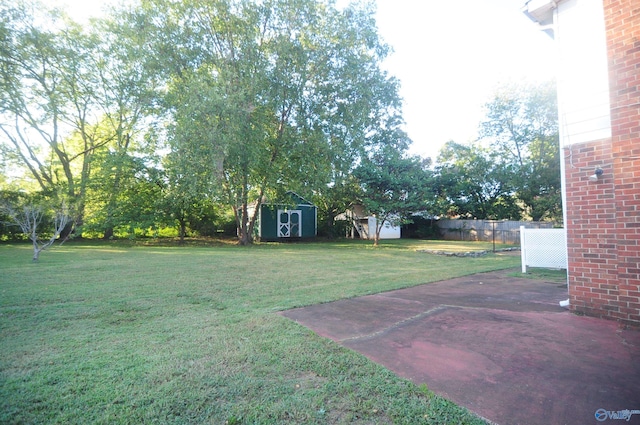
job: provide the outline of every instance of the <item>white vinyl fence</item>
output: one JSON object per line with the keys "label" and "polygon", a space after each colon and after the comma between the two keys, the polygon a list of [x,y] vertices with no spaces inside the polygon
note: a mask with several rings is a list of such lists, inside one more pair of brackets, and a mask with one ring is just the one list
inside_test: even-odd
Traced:
{"label": "white vinyl fence", "polygon": [[527,266],[532,267],[567,269],[567,264],[566,233],[565,229],[530,229],[523,226],[520,229],[522,269],[522,273],[526,273]]}

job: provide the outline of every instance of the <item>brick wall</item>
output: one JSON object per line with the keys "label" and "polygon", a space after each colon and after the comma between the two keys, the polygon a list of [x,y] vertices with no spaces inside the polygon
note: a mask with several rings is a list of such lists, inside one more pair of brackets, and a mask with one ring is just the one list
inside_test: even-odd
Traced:
{"label": "brick wall", "polygon": [[[569,291],[572,308],[577,312],[619,320],[626,324],[640,325],[640,3],[636,0],[604,0],[610,85],[612,139],[573,145],[566,150],[567,221],[569,265]],[[588,178],[598,166],[605,172],[597,182],[591,182]]]}
{"label": "brick wall", "polygon": [[[570,304],[575,311],[598,316],[608,316],[615,311],[615,303],[619,301],[617,258],[616,209],[614,198],[614,182],[611,163],[612,156],[610,139],[573,145],[565,149],[565,157],[567,204],[567,230],[568,264]],[[589,176],[595,173],[596,168],[603,168],[603,174],[597,182],[590,181]]]}
{"label": "brick wall", "polygon": [[613,316],[624,320],[640,323],[640,3],[636,0],[608,0],[604,1],[609,65],[612,118],[612,148],[615,192],[619,293],[619,313]]}

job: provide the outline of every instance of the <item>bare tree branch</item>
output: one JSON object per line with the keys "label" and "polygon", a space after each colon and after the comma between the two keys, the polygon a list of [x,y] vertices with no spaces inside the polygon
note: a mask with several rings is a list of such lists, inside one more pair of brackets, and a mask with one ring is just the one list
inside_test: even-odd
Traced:
{"label": "bare tree branch", "polygon": [[53,245],[67,225],[70,221],[70,216],[64,203],[63,203],[60,209],[56,211],[53,221],[53,235],[47,240],[41,240],[38,234],[38,228],[42,220],[45,215],[42,207],[32,204],[24,205],[21,209],[17,209],[9,205],[1,205],[0,208],[11,220],[11,224],[19,226],[24,234],[32,241],[34,253],[33,254],[33,261],[38,261],[41,252]]}

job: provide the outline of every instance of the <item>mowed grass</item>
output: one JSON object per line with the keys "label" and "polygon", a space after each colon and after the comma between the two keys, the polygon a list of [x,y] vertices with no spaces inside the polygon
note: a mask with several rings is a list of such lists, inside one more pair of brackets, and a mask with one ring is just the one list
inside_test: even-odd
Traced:
{"label": "mowed grass", "polygon": [[333,424],[350,423],[373,424],[478,424],[483,422],[465,410],[397,376],[359,354],[342,347],[275,313],[286,309],[431,282],[466,274],[518,266],[519,257],[493,253],[479,258],[442,257],[414,251],[412,243],[383,241],[378,249],[362,243],[263,244],[245,248],[234,246],[194,247],[128,246],[124,244],[68,244],[43,253],[39,263],[32,263],[29,245],[0,245],[0,424],[136,424],[140,423],[179,424]]}

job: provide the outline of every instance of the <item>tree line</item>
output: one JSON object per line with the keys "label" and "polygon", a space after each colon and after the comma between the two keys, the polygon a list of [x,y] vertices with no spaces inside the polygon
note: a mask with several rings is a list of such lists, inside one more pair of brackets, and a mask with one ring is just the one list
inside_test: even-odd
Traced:
{"label": "tree line", "polygon": [[212,235],[223,228],[236,234],[240,244],[252,244],[256,217],[250,212],[262,202],[282,200],[288,190],[299,193],[318,206],[321,232],[328,236],[340,233],[334,219],[352,204],[359,203],[379,217],[402,221],[417,213],[427,217],[450,216],[495,219],[508,218],[557,219],[561,216],[557,126],[554,85],[506,87],[488,105],[477,143],[446,143],[435,162],[409,154],[410,141],[404,130],[398,80],[380,67],[392,50],[378,36],[372,4],[360,3],[339,8],[330,0],[189,0],[143,0],[128,6],[113,7],[104,17],[81,26],[63,12],[29,0],[0,3],[0,147],[1,151],[0,202],[5,206],[0,230],[4,239],[16,236],[17,228],[9,226],[8,211],[35,204],[54,215],[55,206],[65,205],[71,219],[62,235],[108,238],[160,234],[165,229],[176,229],[182,238],[189,234]]}

